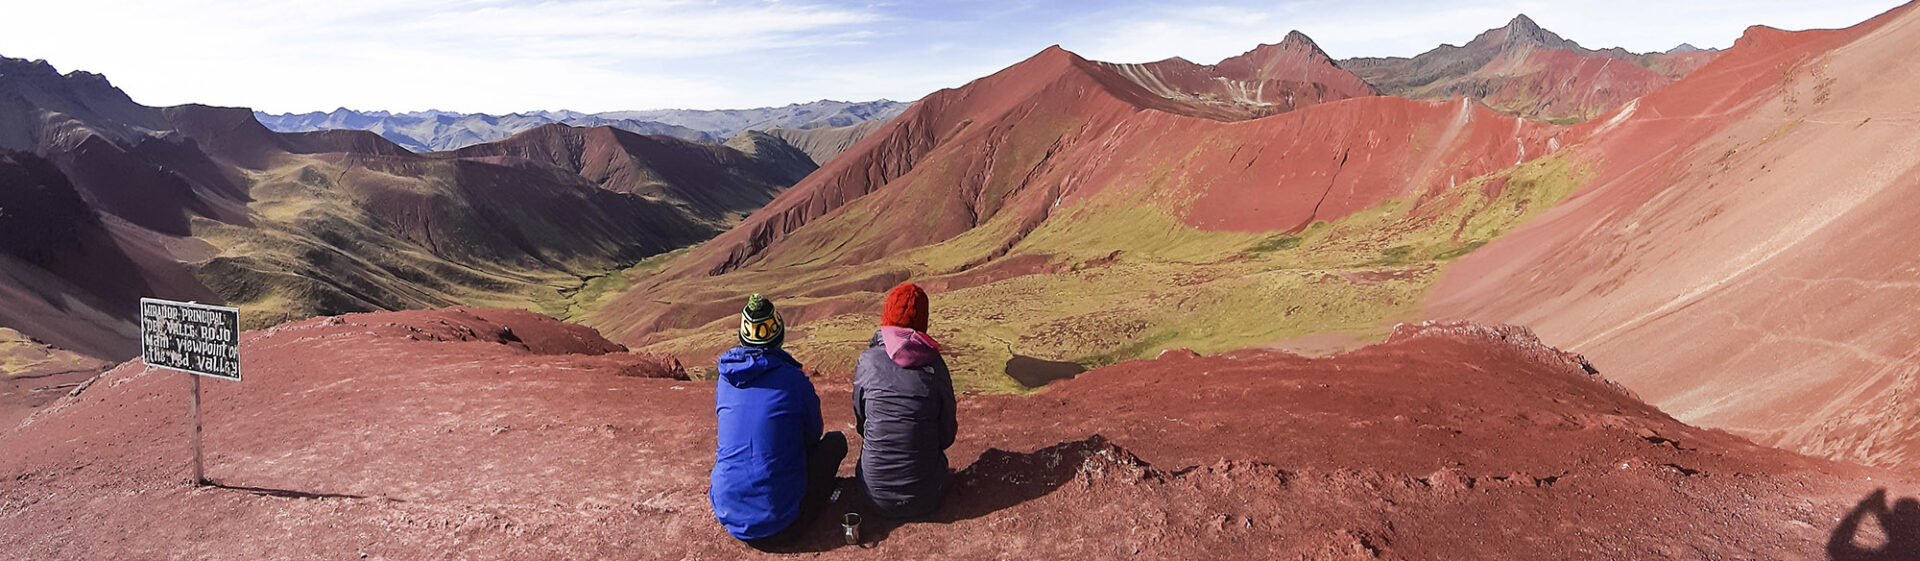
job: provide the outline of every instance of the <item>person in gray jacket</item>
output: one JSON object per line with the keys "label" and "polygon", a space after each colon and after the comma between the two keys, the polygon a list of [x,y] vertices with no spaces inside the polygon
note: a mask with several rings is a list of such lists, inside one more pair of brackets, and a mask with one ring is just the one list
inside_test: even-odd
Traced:
{"label": "person in gray jacket", "polygon": [[913,283],[903,283],[889,292],[883,314],[883,324],[858,360],[853,393],[856,427],[863,440],[856,473],[876,514],[886,518],[903,519],[923,517],[939,509],[949,471],[945,450],[953,444],[957,431],[953,383],[937,343],[927,334],[928,302],[927,294]]}

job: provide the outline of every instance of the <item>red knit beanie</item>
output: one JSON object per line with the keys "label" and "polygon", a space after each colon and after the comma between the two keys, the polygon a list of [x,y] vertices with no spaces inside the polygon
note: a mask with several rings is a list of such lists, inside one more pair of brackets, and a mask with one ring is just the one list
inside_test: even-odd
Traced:
{"label": "red knit beanie", "polygon": [[928,327],[929,304],[927,294],[915,284],[908,282],[899,285],[890,291],[885,302],[882,320],[884,326],[904,327],[925,333]]}

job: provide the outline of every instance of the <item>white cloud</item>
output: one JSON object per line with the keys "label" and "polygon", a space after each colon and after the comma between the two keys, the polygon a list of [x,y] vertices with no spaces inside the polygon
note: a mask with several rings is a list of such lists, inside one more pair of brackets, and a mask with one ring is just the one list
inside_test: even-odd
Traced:
{"label": "white cloud", "polygon": [[[717,107],[759,101],[754,89],[723,85],[726,60],[777,51],[860,44],[879,15],[871,11],[786,2],[650,0],[626,1],[459,2],[443,0],[405,4],[360,0],[320,3],[285,1],[195,0],[180,2],[116,2],[101,0],[69,0],[10,6],[0,24],[0,54],[50,59],[61,68],[101,72],[145,103],[164,105],[191,102],[254,106],[266,110],[309,110],[343,105],[366,108],[414,109],[435,108],[498,112],[565,107],[592,111],[662,106]],[[84,25],[51,25],[47,22],[89,22]]]}

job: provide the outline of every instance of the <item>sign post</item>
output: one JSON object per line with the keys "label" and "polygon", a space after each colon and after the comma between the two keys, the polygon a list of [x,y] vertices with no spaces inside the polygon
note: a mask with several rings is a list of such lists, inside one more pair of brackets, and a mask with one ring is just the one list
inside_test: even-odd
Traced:
{"label": "sign post", "polygon": [[204,477],[202,439],[200,376],[190,374],[189,379],[191,388],[190,411],[191,419],[190,440],[192,451],[192,483],[196,485],[204,485],[209,481]]}
{"label": "sign post", "polygon": [[238,312],[236,308],[204,305],[196,303],[141,298],[141,318],[143,359],[147,365],[189,373],[190,397],[190,423],[189,438],[192,449],[192,483],[196,485],[208,484],[204,474],[201,440],[201,412],[200,377],[204,376],[233,381],[240,381]]}

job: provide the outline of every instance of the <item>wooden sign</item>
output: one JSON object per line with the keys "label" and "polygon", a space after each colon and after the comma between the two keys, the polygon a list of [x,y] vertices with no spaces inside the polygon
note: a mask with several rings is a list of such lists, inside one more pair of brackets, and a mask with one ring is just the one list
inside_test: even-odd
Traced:
{"label": "wooden sign", "polygon": [[203,467],[200,378],[204,376],[237,382],[241,380],[239,345],[238,312],[236,308],[144,298],[140,302],[143,360],[148,365],[181,371],[190,374],[190,445],[192,449],[191,482],[196,485],[208,484]]}

